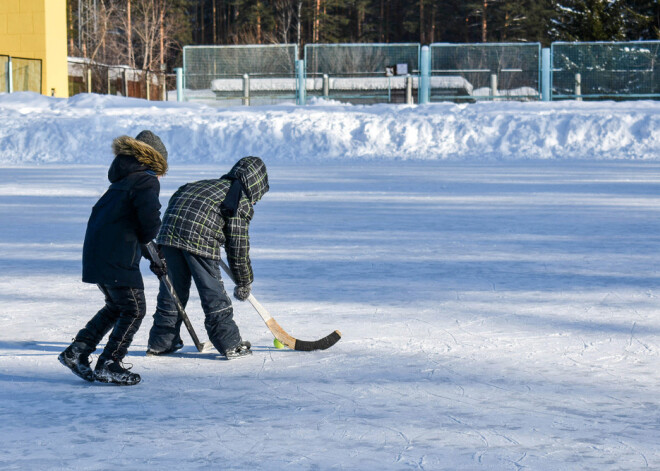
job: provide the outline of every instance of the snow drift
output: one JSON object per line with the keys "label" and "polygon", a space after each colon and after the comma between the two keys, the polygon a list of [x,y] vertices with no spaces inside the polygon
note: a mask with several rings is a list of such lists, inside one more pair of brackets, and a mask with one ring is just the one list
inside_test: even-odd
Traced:
{"label": "snow drift", "polygon": [[168,148],[172,160],[203,163],[232,161],[244,155],[257,155],[272,161],[347,159],[483,160],[544,159],[660,159],[660,102],[650,101],[622,102],[485,102],[473,104],[436,103],[427,105],[390,105],[356,106],[324,101],[314,101],[308,106],[283,105],[260,107],[217,108],[193,103],[154,102],[120,97],[83,94],[67,99],[52,98],[30,93],[0,94],[0,164],[43,163],[108,163],[111,140],[121,134],[133,135],[148,127],[161,135]]}

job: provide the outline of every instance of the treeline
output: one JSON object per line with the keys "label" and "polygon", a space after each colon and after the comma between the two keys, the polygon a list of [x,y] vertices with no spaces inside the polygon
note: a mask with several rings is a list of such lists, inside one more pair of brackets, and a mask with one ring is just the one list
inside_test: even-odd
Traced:
{"label": "treeline", "polygon": [[656,0],[68,0],[69,54],[109,64],[123,64],[150,70],[168,70],[181,64],[181,52],[184,45],[297,43],[301,47],[308,43],[393,43],[412,42],[426,44],[434,42],[472,43],[477,42],[539,42],[546,45],[554,41],[595,41],[660,39],[660,1]]}

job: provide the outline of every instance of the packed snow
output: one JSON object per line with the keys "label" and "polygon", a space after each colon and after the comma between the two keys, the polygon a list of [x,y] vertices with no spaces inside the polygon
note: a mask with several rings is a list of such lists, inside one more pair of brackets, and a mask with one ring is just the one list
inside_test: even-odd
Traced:
{"label": "packed snow", "polygon": [[175,162],[197,163],[234,162],[238,156],[258,155],[271,162],[371,160],[445,160],[460,161],[489,160],[568,159],[608,160],[619,159],[656,159],[660,145],[660,101],[602,102],[484,102],[473,104],[434,103],[429,105],[391,105],[353,106],[315,99],[310,106],[281,105],[266,107],[240,107],[218,108],[190,103],[154,102],[119,97],[82,94],[66,100],[25,93],[0,96],[0,164],[51,163],[107,164],[109,143],[118,135],[149,127],[157,130],[168,144]]}
{"label": "packed snow", "polygon": [[[354,106],[321,102],[303,108],[291,106],[219,109],[204,106],[82,95],[65,100],[29,94],[0,95],[0,413],[0,469],[222,469],[627,470],[660,468],[660,324],[659,309],[660,219],[660,104],[655,102],[434,104],[427,106]],[[199,354],[184,331],[184,351],[166,358],[144,356],[157,290],[156,279],[142,263],[149,312],[126,358],[144,382],[131,388],[83,382],[57,362],[57,355],[103,303],[98,288],[80,282],[82,240],[91,207],[106,188],[111,138],[148,128],[161,135],[169,151],[171,170],[162,180],[162,205],[183,182],[222,176],[243,154],[261,155],[268,164],[271,190],[256,207],[251,232],[255,295],[289,334],[310,341],[340,329],[343,339],[326,351],[304,352],[274,349],[272,336],[250,304],[234,301],[236,321],[255,351],[253,357],[229,362],[212,353]],[[199,299],[193,294],[187,310],[201,338],[206,339]]]}

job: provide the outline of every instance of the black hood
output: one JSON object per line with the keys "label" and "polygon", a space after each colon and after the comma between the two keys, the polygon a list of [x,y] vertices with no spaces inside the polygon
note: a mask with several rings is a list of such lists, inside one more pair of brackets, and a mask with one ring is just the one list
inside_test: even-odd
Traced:
{"label": "black hood", "polygon": [[108,172],[108,178],[111,183],[114,183],[126,177],[128,175],[140,171],[151,170],[146,165],[142,164],[133,156],[120,154],[116,156],[112,163]]}

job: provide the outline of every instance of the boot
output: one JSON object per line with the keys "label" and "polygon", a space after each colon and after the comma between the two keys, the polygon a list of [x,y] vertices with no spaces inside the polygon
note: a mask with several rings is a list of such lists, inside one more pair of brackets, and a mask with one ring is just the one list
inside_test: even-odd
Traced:
{"label": "boot", "polygon": [[110,359],[105,359],[99,358],[94,371],[95,380],[106,383],[112,383],[120,385],[133,385],[138,384],[141,380],[140,375],[131,372],[123,367],[120,362]]}
{"label": "boot", "polygon": [[184,346],[183,342],[179,340],[171,347],[170,348],[163,351],[159,351],[153,350],[149,345],[146,353],[147,356],[158,356],[167,355],[175,352],[179,350]]}
{"label": "boot", "polygon": [[89,361],[89,351],[86,347],[86,345],[79,342],[74,342],[68,347],[58,356],[58,360],[65,366],[69,368],[74,374],[87,381],[92,382],[94,381],[94,373],[91,368]]}
{"label": "boot", "polygon": [[229,360],[247,357],[247,356],[252,355],[251,347],[251,343],[248,341],[240,341],[239,345],[226,351],[225,354],[226,358]]}

